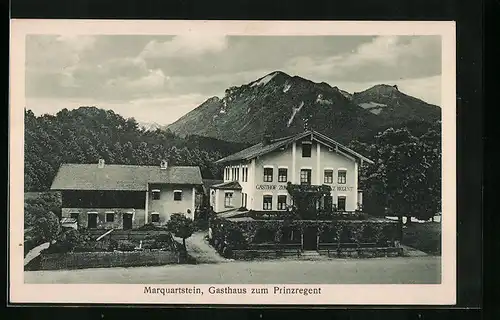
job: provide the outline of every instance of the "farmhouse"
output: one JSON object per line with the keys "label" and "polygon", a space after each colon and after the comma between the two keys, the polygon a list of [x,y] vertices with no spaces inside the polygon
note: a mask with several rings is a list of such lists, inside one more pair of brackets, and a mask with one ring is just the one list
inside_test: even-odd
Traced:
{"label": "farmhouse", "polygon": [[163,224],[169,220],[172,214],[181,213],[194,220],[197,192],[202,186],[202,179],[199,167],[191,166],[169,166],[165,160],[158,166],[146,166],[105,164],[104,160],[99,160],[97,164],[62,164],[52,184],[51,190],[60,191],[62,199],[62,219],[67,223],[76,222],[79,228],[100,229],[129,229],[136,228],[148,223],[157,224]]}
{"label": "farmhouse", "polygon": [[216,213],[232,210],[242,207],[252,211],[285,211],[292,201],[287,189],[287,183],[298,185],[326,185],[331,187],[330,196],[324,197],[321,203],[323,207],[334,211],[353,212],[362,208],[362,191],[358,189],[358,171],[363,162],[373,163],[372,161],[322,134],[313,130],[307,130],[302,133],[274,140],[269,137],[265,137],[262,142],[219,160],[215,163],[225,164],[224,173],[224,182],[211,186],[210,195],[210,203]]}

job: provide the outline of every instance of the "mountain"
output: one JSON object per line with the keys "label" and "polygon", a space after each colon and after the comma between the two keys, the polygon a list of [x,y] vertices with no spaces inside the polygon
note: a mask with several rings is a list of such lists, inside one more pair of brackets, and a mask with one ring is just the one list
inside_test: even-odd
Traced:
{"label": "mountain", "polygon": [[[433,121],[436,115],[439,117],[439,108],[399,92],[391,92],[396,88],[388,89],[384,86],[371,88],[363,92],[352,94],[324,82],[318,83],[296,76],[291,76],[280,71],[275,71],[261,78],[241,86],[228,88],[223,98],[215,97],[210,98],[196,108],[168,126],[169,130],[181,136],[191,135],[206,136],[228,141],[251,143],[258,142],[265,133],[275,137],[280,137],[303,131],[306,126],[324,133],[343,143],[347,143],[353,139],[369,134],[390,122],[400,123],[418,116]],[[387,105],[387,112],[377,111],[381,104]],[[417,109],[412,113],[413,105]]]}
{"label": "mountain", "polygon": [[378,116],[380,121],[384,124],[397,124],[405,121],[422,120],[430,122],[440,120],[441,116],[441,109],[437,106],[430,104],[399,91],[398,87],[384,84],[380,84],[372,87],[366,90],[352,95],[352,102]]}
{"label": "mountain", "polygon": [[146,122],[142,122],[138,123],[139,128],[143,129],[145,131],[155,131],[158,129],[162,130],[167,128],[167,125],[162,125],[155,122],[150,123]]}

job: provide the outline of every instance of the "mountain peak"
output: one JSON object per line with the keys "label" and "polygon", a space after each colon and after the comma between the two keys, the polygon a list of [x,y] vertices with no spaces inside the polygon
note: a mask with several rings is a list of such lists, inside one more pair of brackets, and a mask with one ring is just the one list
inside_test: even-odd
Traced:
{"label": "mountain peak", "polygon": [[377,85],[375,85],[364,91],[374,91],[380,93],[388,93],[399,92],[398,86],[397,85],[379,84]]}

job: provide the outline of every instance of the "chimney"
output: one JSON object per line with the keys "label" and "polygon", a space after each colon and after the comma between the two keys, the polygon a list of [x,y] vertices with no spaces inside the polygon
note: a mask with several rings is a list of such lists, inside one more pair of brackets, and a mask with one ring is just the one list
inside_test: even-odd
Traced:
{"label": "chimney", "polygon": [[104,168],[105,162],[105,160],[103,159],[99,159],[98,164],[98,168]]}
{"label": "chimney", "polygon": [[271,141],[271,135],[266,133],[265,133],[262,138],[262,141],[263,145],[268,145]]}
{"label": "chimney", "polygon": [[168,162],[166,160],[162,160],[160,164],[160,169],[164,169],[163,170],[167,169],[168,165]]}

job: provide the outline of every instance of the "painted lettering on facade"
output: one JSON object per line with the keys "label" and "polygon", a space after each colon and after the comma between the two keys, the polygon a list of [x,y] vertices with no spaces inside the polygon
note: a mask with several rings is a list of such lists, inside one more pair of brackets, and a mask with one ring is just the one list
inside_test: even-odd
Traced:
{"label": "painted lettering on facade", "polygon": [[353,187],[343,186],[338,186],[331,188],[338,191],[344,191],[349,192],[353,190]]}
{"label": "painted lettering on facade", "polygon": [[286,185],[271,185],[267,184],[265,185],[256,185],[256,189],[259,190],[286,190]]}

